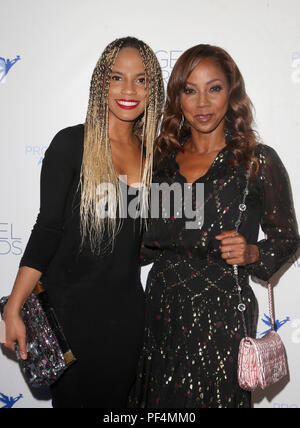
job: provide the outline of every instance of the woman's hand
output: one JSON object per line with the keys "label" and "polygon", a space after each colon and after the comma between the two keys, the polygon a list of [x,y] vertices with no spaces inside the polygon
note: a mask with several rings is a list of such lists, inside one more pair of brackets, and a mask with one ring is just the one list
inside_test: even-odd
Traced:
{"label": "woman's hand", "polygon": [[18,313],[14,313],[10,312],[9,302],[4,308],[4,314],[3,319],[5,323],[6,338],[5,341],[4,346],[11,350],[15,351],[15,342],[18,342],[19,348],[19,352],[22,359],[27,359],[26,340],[26,329],[21,317]]}
{"label": "woman's hand", "polygon": [[22,359],[27,359],[26,340],[26,329],[20,314],[25,301],[34,289],[42,274],[40,271],[26,266],[23,266],[19,268],[12,292],[7,303],[4,308],[4,313],[3,318],[5,323],[6,337],[4,346],[14,351],[15,351],[15,342],[18,342],[20,355]]}
{"label": "woman's hand", "polygon": [[253,263],[259,260],[259,251],[257,245],[248,244],[243,236],[232,229],[231,231],[225,231],[215,237],[220,241],[221,256],[228,264],[233,265],[244,265]]}

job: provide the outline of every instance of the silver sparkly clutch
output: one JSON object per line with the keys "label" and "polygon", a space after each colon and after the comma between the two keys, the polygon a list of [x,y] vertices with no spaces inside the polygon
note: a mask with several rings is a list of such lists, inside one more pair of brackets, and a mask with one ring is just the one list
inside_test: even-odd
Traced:
{"label": "silver sparkly clutch", "polygon": [[[21,369],[28,383],[33,387],[49,386],[53,383],[60,377],[67,367],[76,361],[55,314],[54,310],[50,305],[47,293],[39,282],[34,291],[27,299],[21,311],[21,316],[26,328],[27,354],[27,359],[24,360],[20,357],[18,344],[15,345],[16,353],[18,359],[20,363]],[[0,307],[1,315],[3,315],[4,307],[8,300],[8,296],[0,299]]]}

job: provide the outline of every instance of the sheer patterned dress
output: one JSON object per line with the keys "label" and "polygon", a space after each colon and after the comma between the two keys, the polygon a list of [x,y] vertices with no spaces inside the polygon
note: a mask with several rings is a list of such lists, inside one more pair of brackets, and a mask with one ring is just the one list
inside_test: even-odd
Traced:
{"label": "sheer patterned dress", "polygon": [[[129,407],[204,408],[246,408],[251,406],[251,394],[240,389],[237,379],[237,360],[239,344],[244,334],[241,314],[237,308],[239,301],[232,267],[220,257],[219,242],[214,237],[225,230],[234,230],[246,183],[245,172],[242,167],[229,167],[228,160],[234,156],[225,146],[219,153],[206,174],[192,184],[193,209],[199,204],[195,189],[197,183],[204,183],[204,224],[197,229],[186,229],[186,217],[178,218],[172,210],[168,218],[159,217],[150,219],[149,227],[144,237],[145,254],[155,259],[148,277],[146,291],[146,323],[143,347],[139,362],[136,384],[130,395]],[[287,173],[275,150],[259,143],[256,150],[260,165],[260,173],[249,181],[249,190],[239,232],[246,238],[247,242],[258,246],[260,255],[259,261],[239,268],[239,281],[242,287],[242,298],[247,308],[245,314],[248,332],[254,336],[256,330],[257,306],[254,294],[249,284],[250,275],[267,281],[295,252],[300,244]],[[180,173],[176,159],[177,149],[162,161],[154,176],[154,183],[177,183],[183,188],[187,181]],[[257,242],[260,225],[266,237]]]}

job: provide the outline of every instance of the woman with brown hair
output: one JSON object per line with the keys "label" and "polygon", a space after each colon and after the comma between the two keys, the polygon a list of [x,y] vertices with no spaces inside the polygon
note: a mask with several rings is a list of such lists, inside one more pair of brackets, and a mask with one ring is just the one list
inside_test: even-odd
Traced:
{"label": "woman with brown hair", "polygon": [[[14,350],[14,342],[18,341],[21,358],[27,359],[25,327],[20,316],[20,311],[25,301],[41,277],[66,337],[77,360],[51,387],[54,408],[125,407],[130,389],[135,378],[137,361],[141,349],[144,321],[144,293],[140,280],[139,255],[142,227],[138,212],[134,213],[137,217],[125,215],[136,192],[142,206],[148,202],[133,184],[140,182],[146,189],[150,187],[152,176],[153,143],[156,138],[164,100],[164,87],[160,65],[153,51],[144,42],[132,37],[125,37],[114,41],[107,46],[96,65],[92,76],[88,109],[85,123],[61,130],[54,138],[45,154],[41,175],[41,203],[40,212],[23,256],[12,293],[4,311],[6,327],[6,346]],[[115,194],[105,195],[108,189],[114,189]]]}
{"label": "woman with brown hair", "polygon": [[[258,142],[252,127],[253,120],[250,101],[246,93],[242,76],[232,58],[222,49],[208,45],[198,45],[186,51],[178,60],[171,74],[167,91],[167,99],[161,132],[156,148],[156,167],[153,181],[157,183],[179,184],[184,191],[191,187],[193,210],[204,208],[204,218],[198,217],[198,228],[186,228],[187,215],[171,209],[168,219],[163,210],[161,218],[150,218],[148,231],[144,237],[144,247],[155,255],[154,264],[149,274],[146,292],[146,327],[144,344],[139,364],[137,383],[130,399],[130,405],[139,407],[246,408],[251,406],[251,395],[239,387],[237,377],[238,348],[246,327],[250,335],[255,335],[256,301],[249,283],[249,274],[267,281],[297,250],[299,240],[286,171],[274,149]],[[203,202],[197,198],[197,186],[204,186]],[[267,236],[258,242],[259,225]],[[182,213],[185,213],[186,198],[181,198]],[[239,279],[237,285],[234,267],[237,266]],[[242,220],[238,232],[236,228],[238,219]]]}

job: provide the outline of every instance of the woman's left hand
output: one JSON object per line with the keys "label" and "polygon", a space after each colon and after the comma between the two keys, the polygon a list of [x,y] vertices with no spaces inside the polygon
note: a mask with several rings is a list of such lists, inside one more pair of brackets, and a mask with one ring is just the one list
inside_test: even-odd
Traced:
{"label": "woman's left hand", "polygon": [[220,241],[221,256],[228,264],[233,265],[244,265],[248,264],[253,263],[259,260],[259,251],[257,245],[248,244],[243,236],[234,230],[229,231],[225,231],[215,237]]}

